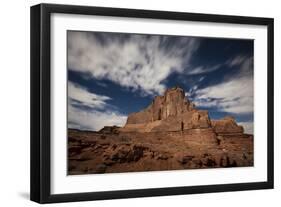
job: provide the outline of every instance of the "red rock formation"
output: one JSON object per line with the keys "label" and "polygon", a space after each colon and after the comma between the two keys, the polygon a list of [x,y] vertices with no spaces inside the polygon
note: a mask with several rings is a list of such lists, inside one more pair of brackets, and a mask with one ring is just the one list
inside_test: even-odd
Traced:
{"label": "red rock formation", "polygon": [[233,117],[226,117],[220,120],[210,120],[208,111],[199,110],[185,97],[183,89],[176,87],[166,91],[163,96],[157,96],[147,108],[139,112],[135,113],[129,115],[125,126],[120,128],[116,126],[106,126],[98,132],[82,131],[69,129],[68,134],[68,172],[71,176],[75,174],[96,173],[137,172],[142,171],[163,170],[196,169],[222,167],[238,167],[253,166],[253,135],[243,134],[243,127],[238,125]]}
{"label": "red rock formation", "polygon": [[211,124],[213,128],[217,134],[243,134],[244,132],[244,131],[243,127],[238,125],[233,117],[229,116],[227,116],[222,119],[218,120],[213,120],[212,119]]}
{"label": "red rock formation", "polygon": [[186,100],[185,97],[183,89],[176,87],[175,88],[169,89],[165,92],[164,96],[156,96],[153,101],[147,108],[142,111],[130,114],[128,117],[127,124],[140,124],[147,123],[159,120],[163,120],[171,116],[178,116],[185,112],[192,110],[192,106],[187,98]]}
{"label": "red rock formation", "polygon": [[121,127],[115,126],[105,126],[100,130],[99,131],[99,132],[105,134],[118,133],[118,129]]}
{"label": "red rock formation", "polygon": [[145,109],[139,112],[133,113],[128,116],[127,122],[125,126],[118,130],[125,132],[151,132],[174,131],[181,131],[191,129],[199,129],[212,128],[216,134],[243,134],[244,130],[242,126],[237,125],[234,118],[229,116],[224,118],[220,120],[210,120],[208,113],[208,111],[200,110],[196,109],[194,104],[188,100],[185,96],[184,90],[178,87],[174,87],[166,91],[163,96],[156,96],[151,104]]}
{"label": "red rock formation", "polygon": [[142,111],[130,114],[128,117],[127,122],[125,126],[121,131],[137,131],[141,132],[160,131],[182,131],[187,129],[206,128],[211,128],[211,123],[207,111],[199,110],[195,109],[194,104],[189,101],[185,96],[184,90],[178,87],[173,88],[169,89],[164,93],[164,96],[156,96],[151,104],[147,108]]}

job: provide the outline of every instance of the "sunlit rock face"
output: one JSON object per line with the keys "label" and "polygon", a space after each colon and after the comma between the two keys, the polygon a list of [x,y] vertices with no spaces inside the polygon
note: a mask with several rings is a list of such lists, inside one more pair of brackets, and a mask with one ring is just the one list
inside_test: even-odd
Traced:
{"label": "sunlit rock face", "polygon": [[193,105],[190,102],[185,96],[184,94],[184,90],[178,87],[168,89],[164,94],[163,96],[156,96],[150,105],[145,109],[139,112],[133,113],[128,116],[127,124],[140,124],[147,123],[159,120],[164,120],[171,116],[174,116],[179,117],[185,112],[191,111],[193,109]]}
{"label": "sunlit rock face", "polygon": [[217,133],[243,133],[243,126],[238,126],[233,117],[227,117],[221,120],[211,121],[208,114],[208,111],[196,109],[194,104],[186,97],[183,88],[175,87],[170,89],[166,90],[163,96],[156,96],[150,105],[142,111],[130,114],[128,117],[126,125],[120,130],[125,131],[133,131],[146,132],[155,131],[153,132],[162,131],[181,131],[191,129],[200,129],[211,128]]}
{"label": "sunlit rock face", "polygon": [[244,131],[243,127],[238,125],[233,117],[227,116],[222,119],[218,120],[212,120],[211,122],[212,126],[214,129],[216,133],[221,134],[229,133],[230,134],[240,134],[244,133]]}

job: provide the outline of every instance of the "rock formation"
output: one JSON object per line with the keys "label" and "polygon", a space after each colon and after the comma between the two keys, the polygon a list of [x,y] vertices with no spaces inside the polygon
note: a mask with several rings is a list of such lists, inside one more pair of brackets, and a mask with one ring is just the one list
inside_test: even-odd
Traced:
{"label": "rock formation", "polygon": [[217,134],[243,134],[244,132],[244,130],[242,126],[237,125],[237,124],[234,118],[229,116],[227,116],[222,119],[218,120],[213,120],[212,119],[211,124],[213,128]]}
{"label": "rock formation", "polygon": [[191,129],[197,129],[212,128],[215,132],[220,134],[237,133],[243,133],[244,131],[242,126],[238,126],[233,117],[226,117],[220,120],[210,120],[208,113],[208,111],[196,109],[194,104],[188,100],[185,96],[184,90],[178,87],[174,87],[166,91],[163,96],[156,96],[150,105],[145,109],[139,112],[133,113],[129,115],[125,126],[120,130],[124,132],[134,131],[141,132],[147,132],[180,131]]}
{"label": "rock formation", "polygon": [[253,135],[244,134],[243,127],[238,125],[233,117],[228,117],[218,120],[210,120],[208,111],[200,110],[196,109],[195,105],[186,98],[183,89],[176,87],[166,91],[163,96],[156,96],[150,105],[142,111],[130,114],[124,127],[110,126],[105,126],[99,131],[95,132],[70,129],[68,131],[68,173],[71,175],[77,174],[100,173],[134,172],[160,170],[200,169],[205,168],[234,167],[242,167],[253,166]]}

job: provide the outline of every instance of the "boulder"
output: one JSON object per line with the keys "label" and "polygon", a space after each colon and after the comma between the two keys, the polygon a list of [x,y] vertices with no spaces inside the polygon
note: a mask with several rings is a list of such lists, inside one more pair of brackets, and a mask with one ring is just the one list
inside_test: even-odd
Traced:
{"label": "boulder", "polygon": [[102,134],[107,134],[118,133],[118,131],[120,127],[116,126],[105,126],[98,132],[104,133]]}

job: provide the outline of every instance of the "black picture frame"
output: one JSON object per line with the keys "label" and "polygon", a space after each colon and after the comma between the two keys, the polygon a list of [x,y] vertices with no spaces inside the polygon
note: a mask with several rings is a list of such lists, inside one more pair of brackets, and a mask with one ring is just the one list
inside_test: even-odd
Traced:
{"label": "black picture frame", "polygon": [[[31,45],[31,135],[31,145],[30,158],[31,162],[30,187],[30,200],[40,203],[46,203],[114,199],[153,196],[159,196],[187,194],[250,190],[261,189],[270,189],[274,187],[274,152],[273,141],[274,121],[273,102],[274,88],[273,67],[274,25],[274,19],[268,18],[220,15],[192,13],[127,9],[81,6],[46,4],[40,4],[31,7],[31,35],[30,39]],[[267,93],[268,93],[267,102],[268,106],[267,111],[268,115],[267,124],[268,129],[267,134],[267,181],[263,182],[255,182],[231,184],[206,185],[200,186],[176,187],[114,191],[98,192],[91,192],[67,194],[51,194],[51,179],[50,174],[51,166],[50,153],[51,145],[50,141],[51,119],[50,109],[51,105],[51,88],[50,51],[51,53],[50,38],[51,26],[50,17],[52,13],[59,13],[123,17],[174,20],[213,23],[226,23],[256,25],[260,25],[267,26],[267,41],[268,45],[267,52],[267,72],[268,76]]]}

